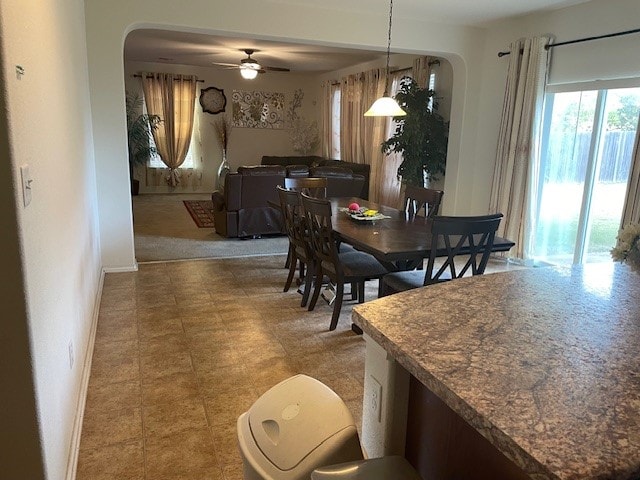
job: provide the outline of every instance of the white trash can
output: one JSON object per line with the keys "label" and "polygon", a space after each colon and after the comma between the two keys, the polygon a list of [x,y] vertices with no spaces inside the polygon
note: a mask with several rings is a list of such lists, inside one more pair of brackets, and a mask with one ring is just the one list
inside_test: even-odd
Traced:
{"label": "white trash can", "polygon": [[276,385],[262,395],[249,410],[239,417],[237,423],[238,441],[245,480],[308,480],[313,470],[322,466],[363,459],[355,423],[347,407],[337,394],[321,382],[305,375],[296,375]]}

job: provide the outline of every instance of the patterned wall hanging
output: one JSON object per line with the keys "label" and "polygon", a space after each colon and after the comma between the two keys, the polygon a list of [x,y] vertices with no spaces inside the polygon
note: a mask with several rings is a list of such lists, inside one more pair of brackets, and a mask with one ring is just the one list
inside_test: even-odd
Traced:
{"label": "patterned wall hanging", "polygon": [[284,111],[285,97],[284,93],[262,92],[257,91],[247,92],[234,90],[232,96],[232,104],[233,126],[236,127],[255,128],[274,129],[283,129],[285,124],[284,117]]}

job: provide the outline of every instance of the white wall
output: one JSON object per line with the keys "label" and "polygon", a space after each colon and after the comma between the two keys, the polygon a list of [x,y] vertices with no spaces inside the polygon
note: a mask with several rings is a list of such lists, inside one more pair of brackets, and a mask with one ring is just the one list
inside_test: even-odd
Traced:
{"label": "white wall", "polygon": [[[126,151],[122,49],[125,37],[131,29],[148,27],[180,29],[215,34],[232,34],[250,37],[383,50],[386,46],[388,15],[387,6],[372,7],[365,13],[342,11],[338,12],[324,9],[321,2],[306,6],[274,1],[242,0],[231,2],[195,0],[178,5],[172,0],[109,1],[85,0],[91,95],[96,153],[103,262],[110,268],[130,268],[135,265],[128,192],[128,175]],[[394,9],[394,50],[402,53],[433,54],[447,58],[453,65],[454,79],[451,122],[452,136],[450,140],[447,180],[451,179],[445,202],[445,209],[450,212],[457,208],[456,181],[469,175],[461,172],[459,158],[467,158],[467,145],[461,141],[467,131],[475,132],[473,120],[477,111],[477,96],[473,94],[467,102],[467,92],[474,92],[479,85],[479,77],[467,77],[467,69],[477,62],[483,46],[483,33],[481,29],[436,24],[402,15],[402,9]]]}
{"label": "white wall", "polygon": [[[141,91],[141,79],[131,76],[143,71],[172,73],[195,74],[204,83],[198,83],[198,98],[200,89],[212,86],[223,89],[227,100],[225,115],[230,119],[232,114],[232,90],[275,92],[285,94],[285,113],[295,90],[301,88],[304,93],[303,104],[297,113],[309,121],[318,120],[319,111],[320,82],[317,74],[288,72],[268,72],[260,75],[254,80],[244,80],[240,75],[239,71],[200,67],[142,62],[125,62],[125,82],[127,91]],[[227,155],[232,171],[243,165],[259,165],[263,155],[295,155],[290,140],[290,129],[261,129],[232,127]],[[203,112],[198,103],[195,112],[200,124],[201,154],[199,161],[199,170],[202,174],[202,184],[198,189],[189,184],[172,189],[162,183],[158,186],[147,185],[144,168],[139,168],[134,175],[141,181],[140,193],[160,193],[211,192],[215,189],[218,168],[222,160],[220,148],[217,141],[213,124],[222,114],[213,115]]]}
{"label": "white wall", "polygon": [[[272,1],[242,0],[231,3],[193,0],[179,7],[171,0],[139,0],[132,4],[124,0],[86,0],[89,61],[104,264],[116,268],[129,268],[134,264],[130,209],[124,208],[128,201],[122,65],[122,44],[127,32],[134,28],[159,27],[223,34],[382,50],[386,47],[387,10],[380,5],[365,12],[333,11],[324,8],[320,2],[313,6]],[[491,25],[485,29],[430,23],[428,19],[404,16],[400,4],[394,11],[393,50],[399,53],[436,55],[448,59],[453,71],[449,147],[443,213],[458,214],[486,212],[488,207],[507,60],[495,55],[511,41],[523,35],[555,33],[559,40],[632,28],[638,25],[637,0],[595,0],[589,3]],[[627,58],[638,59],[631,46],[635,40],[628,38],[607,44],[623,47],[619,49],[601,47],[617,60],[606,59],[612,75],[633,74],[635,67],[625,67],[625,72],[619,70]],[[606,54],[593,56],[593,50],[588,49],[579,62],[601,61]]]}
{"label": "white wall", "polygon": [[[486,46],[482,58],[483,68],[478,72],[482,78],[483,84],[479,93],[481,114],[478,118],[473,162],[476,172],[469,206],[472,213],[486,213],[489,202],[498,133],[508,61],[508,57],[498,58],[497,52],[506,50],[509,43],[519,38],[547,34],[553,34],[558,42],[634,29],[640,25],[640,3],[636,0],[597,0],[590,2],[542,14],[532,15],[488,25]],[[551,81],[556,83],[589,81],[599,79],[640,77],[640,34],[557,47],[551,50],[551,66],[549,74]]]}
{"label": "white wall", "polygon": [[[2,202],[3,233],[1,237],[3,287],[0,371],[8,366],[25,377],[20,383],[2,374],[2,420],[0,430],[1,476],[8,478],[38,478],[61,479],[65,476],[81,383],[81,377],[100,280],[100,255],[97,215],[97,202],[90,113],[83,2],[79,0],[22,0],[0,2],[1,55],[3,67],[2,90],[7,112],[2,109],[3,134],[7,142],[2,144],[4,175],[0,175]],[[25,164],[31,168],[33,199],[27,208],[22,207],[19,166]],[[18,404],[14,387],[26,394],[31,381],[36,395]],[[68,347],[72,341],[75,353],[74,367],[70,369]],[[12,424],[25,420],[23,431],[16,431]],[[15,75],[16,64],[24,67],[24,75]],[[33,420],[37,415],[39,432],[34,431]],[[13,296],[4,302],[5,288]],[[14,215],[8,215],[6,208],[15,208]],[[5,423],[5,415],[13,420]]]}

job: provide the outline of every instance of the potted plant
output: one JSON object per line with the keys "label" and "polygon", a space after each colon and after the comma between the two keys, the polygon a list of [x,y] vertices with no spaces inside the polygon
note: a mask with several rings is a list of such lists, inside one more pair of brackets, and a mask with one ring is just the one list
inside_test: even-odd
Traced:
{"label": "potted plant", "polygon": [[420,88],[414,80],[407,77],[402,80],[401,88],[394,98],[406,112],[406,116],[393,118],[396,122],[396,127],[392,136],[382,144],[382,152],[386,154],[393,152],[402,153],[403,160],[398,169],[397,174],[403,181],[410,185],[424,187],[426,180],[437,180],[438,176],[445,173],[448,138],[448,124],[441,115],[437,114],[437,104],[434,91],[424,88]]}
{"label": "potted plant", "polygon": [[153,131],[157,129],[162,120],[160,116],[141,113],[143,100],[138,93],[134,94],[127,92],[126,97],[127,128],[128,136],[128,144],[129,164],[131,184],[131,191],[133,195],[137,195],[139,190],[139,181],[133,177],[134,167],[138,165],[147,165],[149,160],[152,156],[157,154],[157,149],[151,144],[150,139]]}

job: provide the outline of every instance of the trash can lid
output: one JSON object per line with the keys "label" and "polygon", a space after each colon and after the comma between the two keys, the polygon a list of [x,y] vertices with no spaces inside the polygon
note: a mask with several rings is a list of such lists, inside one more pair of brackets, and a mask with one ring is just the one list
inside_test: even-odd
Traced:
{"label": "trash can lid", "polygon": [[296,375],[276,385],[262,395],[248,411],[250,429],[256,444],[266,458],[278,468],[284,471],[292,469],[325,441],[340,431],[351,426],[355,427],[353,419],[346,405],[334,391],[316,379],[303,375]]}

